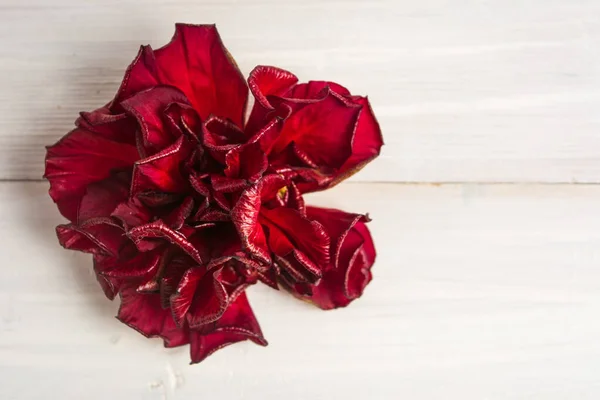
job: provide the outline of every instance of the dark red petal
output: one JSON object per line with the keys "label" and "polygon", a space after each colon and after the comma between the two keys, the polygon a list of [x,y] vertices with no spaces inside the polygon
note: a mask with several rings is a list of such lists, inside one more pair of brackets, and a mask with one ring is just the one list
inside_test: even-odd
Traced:
{"label": "dark red petal", "polygon": [[124,201],[128,198],[129,190],[129,182],[127,177],[122,174],[119,174],[98,182],[93,183],[87,186],[85,194],[82,196],[77,219],[78,223],[82,223],[89,219],[101,217],[109,217],[120,203]]}
{"label": "dark red petal", "polygon": [[[319,222],[325,229],[331,238],[331,263],[334,268],[338,268],[340,261],[340,254],[342,250],[342,246],[348,234],[355,226],[359,222],[369,222],[368,217],[364,215],[348,213],[340,210],[316,207],[307,207],[306,211],[308,218]],[[361,243],[356,243],[350,246],[346,243],[346,249],[352,248],[356,248]],[[346,257],[346,263],[350,257]],[[350,252],[355,250],[351,249]]]}
{"label": "dark red petal", "polygon": [[109,277],[105,276],[101,274],[96,270],[95,261],[94,259],[94,270],[96,277],[97,281],[99,284],[105,295],[109,300],[113,300],[120,291],[120,282]]}
{"label": "dark red petal", "polygon": [[290,72],[279,68],[268,66],[256,66],[251,72],[248,79],[248,85],[258,104],[264,108],[271,109],[272,107],[267,98],[269,95],[281,96],[288,92],[298,81],[298,78]]}
{"label": "dark red petal", "polygon": [[362,238],[362,245],[358,251],[352,256],[348,264],[350,265],[346,274],[345,295],[351,299],[355,299],[361,296],[366,285],[372,280],[371,269],[376,257],[376,253],[371,235],[367,227],[362,221],[356,224],[354,231]]}
{"label": "dark red petal", "polygon": [[224,172],[226,176],[234,178],[241,178],[251,182],[255,182],[262,177],[268,166],[268,161],[265,153],[260,147],[259,143],[252,143],[232,149],[226,156],[226,165],[227,167]]}
{"label": "dark red petal", "polygon": [[323,266],[317,266],[303,253],[295,249],[293,251],[284,257],[276,256],[277,265],[280,267],[280,273],[286,273],[290,282],[299,283],[306,282],[315,284],[321,277]]}
{"label": "dark red petal", "polygon": [[234,343],[246,340],[250,340],[262,346],[266,346],[267,342],[264,338],[257,320],[246,298],[246,294],[242,292],[229,306],[226,311],[220,319],[213,323],[204,325],[200,330],[190,330],[190,351],[192,363],[198,363],[216,351],[224,347]]}
{"label": "dark red petal", "polygon": [[215,25],[195,25],[177,24],[175,34],[170,43],[154,52],[159,76],[162,83],[174,86],[183,91],[203,120],[212,114],[232,120],[238,126],[243,126],[243,122],[248,93],[248,89],[244,79],[233,59],[224,46]]}
{"label": "dark red petal", "polygon": [[177,292],[170,297],[170,305],[174,320],[178,326],[182,326],[185,321],[185,317],[189,309],[192,302],[198,285],[198,281],[206,274],[206,267],[197,267],[186,271],[178,285]]}
{"label": "dark red petal", "polygon": [[75,250],[95,254],[106,254],[116,256],[126,240],[123,229],[115,223],[109,218],[98,218],[88,220],[83,223],[78,225],[70,224],[57,226],[56,231],[60,244],[67,249]]}
{"label": "dark red petal", "polygon": [[75,225],[71,224],[66,224],[56,226],[56,232],[59,242],[65,249],[75,250],[95,254],[107,253],[94,239],[93,237],[89,237],[86,233],[79,231]]}
{"label": "dark red petal", "polygon": [[354,102],[362,106],[355,133],[352,148],[352,154],[340,169],[339,174],[331,185],[332,186],[354,174],[379,155],[383,142],[381,130],[372,110],[367,97],[352,97]]}
{"label": "dark red petal", "polygon": [[301,193],[305,193],[318,190],[322,190],[328,187],[332,180],[333,176],[322,172],[318,169],[297,167],[277,167],[276,171],[286,179],[295,182]]}
{"label": "dark red petal", "polygon": [[151,252],[139,252],[130,258],[118,257],[95,257],[95,266],[96,270],[100,275],[121,280],[131,280],[145,277],[149,278],[157,272],[162,256],[162,251],[153,251]]}
{"label": "dark red petal", "polygon": [[337,83],[325,81],[308,81],[310,82],[296,85],[291,91],[287,93],[285,97],[292,99],[316,99],[321,98],[329,89],[337,94],[345,96],[350,94],[349,90]]}
{"label": "dark red petal", "polygon": [[211,183],[212,187],[216,192],[221,193],[231,193],[236,192],[243,189],[248,186],[248,182],[245,179],[231,178],[224,176],[215,174],[211,176]]}
{"label": "dark red petal", "polygon": [[108,139],[118,142],[132,145],[136,145],[136,123],[135,119],[124,113],[115,114],[107,107],[102,107],[91,112],[81,112],[79,118],[75,121],[76,126],[83,129],[100,135]]}
{"label": "dark red petal", "polygon": [[154,55],[150,46],[141,46],[139,51],[136,57],[127,69],[120,87],[114,99],[108,107],[112,110],[121,111],[120,103],[124,100],[138,92],[145,90],[158,85],[159,83],[155,62]]}
{"label": "dark red petal", "polygon": [[202,264],[203,262],[199,250],[182,234],[169,228],[163,221],[157,221],[136,227],[130,230],[127,234],[138,246],[146,239],[153,239],[157,238],[164,239],[168,242],[177,246],[194,259],[197,263]]}
{"label": "dark red petal", "polygon": [[299,212],[302,216],[306,216],[306,209],[304,200],[301,193],[293,182],[288,187],[288,194],[287,199],[286,206],[295,210]]}
{"label": "dark red petal", "polygon": [[111,216],[121,221],[127,231],[128,229],[150,222],[152,218],[151,210],[144,205],[139,198],[135,197],[121,203],[115,208],[111,214]]}
{"label": "dark red petal", "polygon": [[213,322],[220,318],[223,314],[228,304],[228,298],[226,290],[220,282],[214,277],[215,271],[209,270],[205,267],[199,267],[188,270],[182,278],[175,295],[171,296],[171,307],[176,323],[181,326],[185,316],[191,329],[197,329],[202,325]]}
{"label": "dark red petal", "polygon": [[228,221],[230,220],[230,216],[226,213],[219,210],[209,209],[201,215],[197,216],[197,220],[201,222],[213,222]]}
{"label": "dark red petal", "polygon": [[201,141],[202,121],[192,106],[180,103],[171,103],[165,110],[165,116],[168,128],[173,132],[179,132],[176,136],[185,135],[195,143],[200,143]]}
{"label": "dark red petal", "polygon": [[310,104],[293,114],[286,120],[281,133],[272,151],[273,157],[284,151],[286,147],[294,143],[317,164],[329,168],[340,168],[352,153],[352,144],[356,122],[360,111],[360,106],[351,104],[331,92],[324,100]]}
{"label": "dark red petal", "polygon": [[238,126],[227,120],[213,116],[202,125],[202,143],[209,151],[212,156],[221,163],[224,164],[226,155],[230,150],[242,144],[245,140],[244,134]]}
{"label": "dark red petal", "polygon": [[61,213],[72,222],[76,221],[79,204],[87,186],[94,182],[100,181],[110,176],[112,171],[130,168],[139,158],[136,146],[116,142],[94,133],[76,128],[52,146],[47,148],[45,176],[50,182],[50,195],[57,205]]}
{"label": "dark red petal", "polygon": [[263,202],[270,200],[277,196],[283,191],[287,190],[286,186],[291,182],[282,175],[278,174],[270,174],[263,177],[261,181],[261,198]]}
{"label": "dark red petal", "polygon": [[230,211],[231,209],[231,202],[229,198],[227,198],[224,192],[217,192],[213,187],[213,190],[211,190],[211,195],[213,200],[222,210],[226,211]]}
{"label": "dark red petal", "polygon": [[160,266],[159,271],[155,280],[156,285],[152,285],[147,289],[152,290],[154,286],[154,291],[158,286],[158,290],[161,296],[161,307],[167,309],[171,307],[171,298],[176,292],[180,282],[186,272],[191,269],[197,267],[198,264],[189,257],[182,255],[171,256],[176,252],[171,249],[164,255]]}
{"label": "dark red petal", "polygon": [[[362,295],[365,287],[372,279],[371,268],[375,260],[375,250],[371,236],[363,221],[355,221],[352,227],[343,238],[339,254],[338,265],[324,273],[318,284],[307,287],[308,291],[302,293],[300,285],[288,285],[293,292],[300,297],[311,301],[322,309],[329,309],[346,306],[351,302]],[[344,217],[346,222],[352,218]]]}
{"label": "dark red petal", "polygon": [[121,305],[119,309],[117,318],[122,322],[136,330],[147,337],[162,337],[165,342],[165,346],[172,347],[183,345],[189,343],[189,335],[187,329],[181,329],[176,327],[170,312],[168,309],[162,309],[160,302],[160,296],[157,294],[142,294],[138,293],[133,289],[129,288],[121,291]]}
{"label": "dark red petal", "polygon": [[261,208],[261,193],[262,183],[259,182],[244,191],[231,212],[231,219],[239,234],[242,245],[251,255],[266,263],[270,263],[270,256],[266,242],[266,238],[262,226],[258,222],[259,213]]}
{"label": "dark red petal", "polygon": [[193,197],[189,196],[182,201],[180,205],[175,208],[171,213],[164,217],[164,222],[171,228],[175,230],[181,229],[184,224],[186,220],[191,214],[192,210],[193,212],[194,204]]}
{"label": "dark red petal", "polygon": [[132,181],[131,194],[135,195],[141,192],[148,191],[155,191],[171,193],[176,193],[184,191],[187,186],[186,179],[182,176],[181,169],[181,165],[187,158],[192,151],[192,146],[186,138],[181,135],[177,141],[167,148],[160,152],[152,156],[136,162],[134,167]]}
{"label": "dark red petal", "polygon": [[[329,254],[330,238],[320,223],[316,221],[312,221],[301,215],[300,212],[289,208],[281,207],[270,210],[266,209],[261,209],[261,215],[267,219],[269,224],[273,224],[279,228],[287,238],[293,242],[293,247],[308,255],[313,262],[322,268],[327,266],[330,258]],[[268,241],[271,242],[271,236]],[[278,254],[283,256],[284,254]]]}
{"label": "dark red petal", "polygon": [[271,268],[264,272],[258,272],[258,279],[263,283],[272,288],[276,290],[280,290],[279,289],[277,282],[277,276],[276,271],[273,269],[275,268]]}
{"label": "dark red petal", "polygon": [[137,120],[142,133],[144,147],[148,149],[160,150],[174,142],[175,138],[165,124],[166,117],[165,113],[171,104],[187,104],[188,102],[184,94],[180,91],[172,87],[164,86],[158,86],[138,93],[122,102],[123,108]]}

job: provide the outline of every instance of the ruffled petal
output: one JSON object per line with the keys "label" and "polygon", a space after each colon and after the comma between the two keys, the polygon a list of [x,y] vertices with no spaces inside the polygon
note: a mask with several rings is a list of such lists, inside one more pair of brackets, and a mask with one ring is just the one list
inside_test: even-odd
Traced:
{"label": "ruffled petal", "polygon": [[225,157],[228,152],[244,143],[245,139],[243,131],[236,125],[231,122],[218,117],[213,116],[204,123],[202,129],[202,143],[208,150],[212,157],[220,163],[225,165]]}
{"label": "ruffled petal", "polygon": [[160,295],[155,294],[137,293],[135,289],[129,288],[121,291],[121,305],[118,312],[117,318],[124,323],[147,337],[159,337],[163,338],[166,347],[175,347],[190,343],[188,329],[177,328],[169,310],[161,307]]}
{"label": "ruffled petal", "polygon": [[201,329],[190,331],[190,351],[192,363],[198,363],[216,351],[231,344],[246,340],[250,340],[262,346],[266,346],[267,342],[264,338],[259,325],[247,299],[246,294],[242,292],[228,308],[221,318],[215,322],[202,326]]}
{"label": "ruffled petal", "polygon": [[126,174],[117,174],[104,180],[90,184],[86,189],[85,193],[82,197],[79,208],[77,219],[78,223],[82,223],[89,219],[103,217],[109,217],[117,207],[117,206],[128,198],[129,186],[129,180]]}
{"label": "ruffled petal", "polygon": [[139,198],[133,197],[117,205],[111,213],[111,217],[115,218],[121,222],[126,230],[128,230],[134,227],[150,222],[152,218],[151,210],[144,205]]}
{"label": "ruffled petal", "polygon": [[108,139],[118,142],[136,146],[136,120],[125,113],[114,114],[108,107],[102,107],[91,112],[81,112],[79,117],[75,123],[77,127],[100,135]]}
{"label": "ruffled petal", "polygon": [[75,129],[52,146],[47,148],[45,176],[50,182],[49,194],[57,205],[62,215],[71,221],[75,223],[81,199],[85,192],[87,186],[94,182],[100,181],[109,177],[113,171],[131,168],[139,158],[136,147],[131,145],[113,141],[103,136],[81,129]]}
{"label": "ruffled petal", "polygon": [[266,109],[273,109],[268,99],[268,96],[282,96],[286,93],[298,82],[298,78],[290,72],[276,67],[268,66],[257,66],[250,72],[248,80],[248,85],[255,98],[258,105]]}
{"label": "ruffled petal", "polygon": [[200,251],[181,233],[173,230],[166,225],[163,221],[159,220],[147,224],[136,227],[127,232],[127,235],[142,251],[154,248],[156,246],[148,247],[147,246],[146,240],[159,239],[163,239],[172,244],[177,246],[199,264],[203,263]]}
{"label": "ruffled petal", "polygon": [[276,143],[271,151],[270,159],[274,159],[293,143],[304,153],[308,154],[313,162],[328,169],[340,168],[352,153],[352,142],[356,123],[361,107],[348,102],[331,91],[324,100],[307,105],[292,115],[287,119]]}
{"label": "ruffled petal", "polygon": [[[331,238],[331,265],[336,269],[340,264],[340,256],[342,248],[348,234],[358,222],[367,222],[371,220],[366,215],[347,213],[341,210],[316,207],[311,207],[306,208],[307,216],[309,219],[318,221],[325,229]],[[350,246],[346,242],[345,250],[349,250],[350,247],[357,247],[360,243]]]}
{"label": "ruffled petal", "polygon": [[264,231],[258,221],[262,201],[261,196],[262,182],[259,182],[244,191],[231,211],[231,219],[239,234],[243,248],[252,256],[266,263],[270,263],[270,256]]}
{"label": "ruffled petal", "polygon": [[228,298],[226,290],[220,282],[216,279],[214,275],[216,271],[207,269],[206,267],[197,267],[186,271],[177,289],[177,293],[171,296],[171,308],[176,322],[180,327],[186,318],[191,329],[196,329],[205,324],[213,322],[220,318],[223,314],[228,304]]}
{"label": "ruffled petal", "polygon": [[109,104],[109,109],[117,112],[122,111],[121,102],[126,99],[139,92],[156,86],[160,84],[154,55],[150,46],[141,46],[139,51],[136,57],[127,69],[119,89],[113,101]]}
{"label": "ruffled petal", "polygon": [[296,249],[307,255],[315,264],[324,268],[329,264],[330,254],[329,256],[330,237],[319,222],[309,220],[296,210],[290,208],[281,207],[273,209],[261,209],[261,222],[269,227],[269,244],[272,250],[277,254],[283,256],[289,254],[292,250]]}
{"label": "ruffled petal", "polygon": [[210,114],[229,119],[239,126],[243,127],[243,122],[248,93],[248,89],[245,81],[234,60],[224,46],[215,25],[196,25],[176,24],[176,32],[170,43],[154,52],[158,74],[161,83],[176,87],[184,92],[202,119],[206,119]]}
{"label": "ruffled petal", "polygon": [[167,147],[175,141],[176,137],[172,126],[166,124],[166,110],[173,104],[180,104],[184,105],[188,104],[188,100],[183,93],[175,88],[166,86],[157,86],[138,93],[129,98],[121,103],[124,109],[136,119],[141,129],[143,145],[153,153]]}
{"label": "ruffled petal", "polygon": [[193,197],[189,196],[184,198],[180,204],[171,212],[163,218],[165,224],[169,226],[171,229],[178,230],[182,228],[185,222],[192,212],[194,207]]}
{"label": "ruffled petal", "polygon": [[141,192],[150,191],[154,191],[170,193],[182,193],[188,186],[187,179],[184,178],[181,171],[181,167],[193,150],[192,146],[186,138],[181,136],[177,141],[167,148],[152,156],[136,162],[133,171],[131,194],[135,195]]}
{"label": "ruffled petal", "polygon": [[57,226],[56,231],[60,244],[67,249],[80,251],[93,254],[103,254],[117,256],[120,250],[124,245],[127,239],[125,238],[123,229],[110,218],[94,218],[86,221],[78,225],[70,224],[61,225]]}
{"label": "ruffled petal", "polygon": [[366,97],[352,96],[354,102],[362,106],[356,129],[352,146],[352,154],[348,160],[343,164],[333,182],[330,186],[334,185],[356,173],[380,154],[381,148],[384,144],[380,127],[371,108],[369,101]]}
{"label": "ruffled petal", "polygon": [[299,297],[310,301],[323,309],[330,309],[347,306],[351,302],[361,296],[365,288],[372,278],[371,268],[375,260],[376,254],[371,236],[365,224],[366,217],[354,214],[348,214],[338,210],[332,210],[309,207],[306,214],[320,221],[334,238],[331,250],[335,253],[334,266],[329,268],[324,272],[320,281],[316,285],[299,284],[283,281],[293,293]]}
{"label": "ruffled petal", "polygon": [[300,99],[304,100],[311,99],[317,99],[322,98],[324,94],[330,91],[334,92],[339,95],[345,96],[350,94],[348,89],[336,83],[328,81],[309,81],[309,82],[296,85],[284,96],[290,99]]}

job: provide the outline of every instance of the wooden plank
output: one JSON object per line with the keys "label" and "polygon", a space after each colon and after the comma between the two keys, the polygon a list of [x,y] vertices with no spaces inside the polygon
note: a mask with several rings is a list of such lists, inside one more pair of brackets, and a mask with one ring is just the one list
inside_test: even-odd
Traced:
{"label": "wooden plank", "polygon": [[361,299],[346,309],[324,312],[265,287],[251,287],[249,296],[270,345],[266,349],[248,343],[223,349],[199,365],[188,366],[187,348],[164,350],[158,340],[147,340],[113,318],[117,306],[104,298],[91,274],[90,257],[59,248],[52,229],[62,221],[46,194],[46,183],[1,183],[0,188],[0,265],[0,398],[5,399],[39,399],[51,396],[61,399],[284,399],[517,399],[597,399],[600,395],[600,320],[600,251],[600,187],[587,185],[449,185],[347,184],[309,198],[309,203],[372,214],[371,228],[379,251],[374,280]]}
{"label": "wooden plank", "polygon": [[458,1],[426,0],[420,2],[391,0],[352,1],[294,0],[196,0],[92,0],[84,2],[73,0],[2,0],[0,10],[0,179],[37,179],[42,175],[43,145],[50,144],[70,129],[78,111],[98,107],[112,98],[123,73],[142,42],[158,46],[166,43],[172,35],[174,22],[217,23],[225,42],[246,74],[257,64],[273,64],[292,70],[303,79],[327,79],[339,81],[357,93],[369,95],[383,127],[387,144],[381,158],[354,179],[364,181],[600,182],[600,72],[597,47],[600,36],[600,3],[594,0]]}

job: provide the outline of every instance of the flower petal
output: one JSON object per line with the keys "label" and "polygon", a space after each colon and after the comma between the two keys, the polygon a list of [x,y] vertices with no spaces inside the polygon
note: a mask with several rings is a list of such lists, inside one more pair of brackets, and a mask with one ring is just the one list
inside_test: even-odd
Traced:
{"label": "flower petal", "polygon": [[261,225],[258,221],[261,205],[261,195],[262,181],[245,190],[241,195],[235,206],[231,211],[231,219],[239,234],[243,248],[249,252],[249,254],[266,263],[270,263],[270,256],[266,241],[265,235]]}
{"label": "flower petal", "polygon": [[[273,209],[261,209],[261,216],[261,222],[266,224],[269,228],[269,243],[274,252],[281,256],[288,255],[294,248],[304,253],[317,265],[324,269],[328,264],[330,258],[329,254],[330,238],[320,223],[316,221],[312,221],[305,217],[298,211],[290,208],[281,207]],[[275,226],[285,237],[285,242],[276,238],[279,234],[275,235]],[[290,248],[285,244],[286,242],[292,245]]]}
{"label": "flower petal", "polygon": [[178,286],[177,293],[171,296],[171,308],[176,322],[180,327],[186,318],[191,329],[197,329],[202,325],[213,322],[220,318],[223,314],[228,304],[228,298],[226,290],[220,282],[216,279],[214,275],[216,271],[207,269],[206,267],[197,267],[186,271]]}
{"label": "flower petal", "polygon": [[220,319],[213,323],[202,326],[201,329],[190,331],[190,351],[192,363],[198,363],[216,351],[231,344],[246,340],[250,340],[262,346],[266,346],[267,342],[264,338],[259,325],[247,299],[246,295],[243,291],[228,308]]}
{"label": "flower petal", "polygon": [[159,150],[163,149],[173,143],[176,138],[173,133],[165,123],[165,114],[168,108],[173,104],[188,104],[188,100],[183,93],[175,88],[166,86],[157,86],[138,93],[129,98],[121,103],[124,109],[136,119],[139,125],[141,130],[144,147],[151,150],[154,153]]}
{"label": "flower petal", "polygon": [[125,242],[124,233],[123,229],[115,223],[109,218],[95,218],[78,225],[71,224],[61,225],[57,226],[56,231],[60,244],[66,249],[75,250],[95,254],[103,254],[116,256]]}
{"label": "flower petal", "polygon": [[316,164],[329,168],[340,168],[352,153],[352,142],[356,123],[360,110],[360,106],[349,103],[331,91],[324,100],[307,105],[292,115],[286,120],[280,135],[271,152],[270,159],[276,158],[279,153],[283,153],[286,147],[295,143],[301,151],[309,155]]}
{"label": "flower petal", "polygon": [[[331,238],[331,263],[333,268],[338,268],[340,261],[340,254],[342,250],[342,246],[348,234],[358,222],[366,222],[371,221],[366,215],[347,213],[341,210],[315,207],[310,206],[306,210],[308,218],[318,221],[325,229]],[[357,247],[358,243],[354,246],[349,246],[346,243],[346,249],[349,247]],[[348,261],[347,254],[346,256],[344,261]]]}
{"label": "flower petal", "polygon": [[254,183],[255,182],[262,177],[268,166],[268,161],[265,153],[260,147],[259,143],[251,143],[233,149],[227,153],[225,160],[227,166],[224,172],[227,177],[244,179]]}
{"label": "flower petal", "polygon": [[128,197],[129,185],[129,180],[126,174],[121,173],[112,176],[104,180],[90,184],[86,188],[85,194],[82,197],[78,212],[77,222],[81,224],[89,219],[101,217],[109,217],[121,202],[125,201]]}
{"label": "flower petal", "polygon": [[371,236],[365,224],[366,217],[349,214],[336,210],[319,209],[311,207],[306,210],[308,215],[321,221],[332,236],[339,232],[339,237],[334,239],[336,251],[335,268],[330,268],[324,272],[320,281],[314,285],[299,284],[285,282],[290,290],[297,296],[312,302],[323,309],[330,309],[347,306],[351,302],[362,295],[365,287],[372,280],[371,268],[375,260],[376,253]]}
{"label": "flower petal", "polygon": [[150,46],[141,46],[139,51],[136,57],[127,69],[120,87],[114,100],[110,103],[109,108],[116,111],[122,110],[121,105],[122,101],[139,92],[156,86],[160,83],[158,77],[154,55]]}
{"label": "flower petal", "polygon": [[144,205],[139,198],[133,197],[117,205],[111,214],[111,216],[121,221],[125,229],[128,230],[134,227],[150,222],[152,218],[151,210]]}
{"label": "flower petal", "polygon": [[339,95],[345,96],[350,94],[349,90],[342,86],[336,83],[327,81],[308,81],[310,82],[296,85],[284,96],[289,99],[299,99],[303,100],[312,99],[317,99],[322,98],[325,93],[332,91]]}
{"label": "flower petal", "polygon": [[81,129],[75,129],[61,139],[54,145],[47,148],[45,176],[50,182],[50,195],[58,207],[62,215],[74,223],[76,219],[81,199],[85,192],[87,186],[92,183],[100,181],[110,176],[112,171],[130,168],[139,157],[136,147],[131,145],[113,141],[103,136]]}
{"label": "flower petal", "polygon": [[231,178],[221,175],[215,174],[211,176],[211,185],[215,192],[219,194],[237,192],[245,188],[249,185],[247,181],[243,179],[235,178]]}
{"label": "flower petal", "polygon": [[212,114],[229,119],[239,126],[243,127],[243,122],[248,93],[246,83],[234,60],[224,46],[215,25],[196,25],[176,24],[176,31],[170,43],[160,49],[154,51],[158,73],[161,82],[176,87],[184,92],[202,119],[206,119]]}
{"label": "flower petal", "polygon": [[379,155],[383,144],[383,140],[381,130],[369,103],[366,97],[353,96],[353,101],[362,106],[361,112],[357,124],[352,149],[352,154],[348,160],[343,164],[330,187],[346,179],[354,174]]}
{"label": "flower petal", "polygon": [[79,117],[75,123],[77,127],[100,135],[108,139],[118,142],[132,145],[136,145],[136,123],[135,119],[124,113],[115,114],[107,107],[102,107],[91,112],[81,112]]}
{"label": "flower petal", "polygon": [[180,136],[175,143],[162,151],[152,156],[136,162],[134,166],[132,180],[131,195],[135,195],[141,192],[150,191],[156,191],[170,193],[176,193],[183,192],[188,186],[187,180],[183,176],[181,172],[182,163],[186,160],[192,151],[192,147],[188,140],[184,137]]}
{"label": "flower petal", "polygon": [[243,131],[236,125],[229,121],[213,116],[206,121],[202,127],[202,143],[209,151],[212,157],[220,163],[225,165],[225,158],[227,153],[234,148],[245,142],[245,137]]}
{"label": "flower petal", "polygon": [[147,224],[136,227],[127,232],[127,236],[130,237],[140,248],[140,243],[147,239],[153,239],[157,238],[164,239],[168,242],[179,247],[180,248],[199,264],[203,263],[201,255],[198,249],[182,234],[169,228],[163,221],[158,220]]}
{"label": "flower petal", "polygon": [[290,72],[276,67],[268,66],[257,66],[250,72],[248,80],[248,85],[258,104],[267,109],[273,109],[266,96],[276,95],[274,96],[282,96],[286,93],[298,82],[298,78]]}
{"label": "flower petal", "polygon": [[136,293],[135,289],[130,288],[125,290],[121,291],[121,305],[118,312],[117,319],[139,332],[147,337],[160,337],[164,339],[166,347],[174,347],[183,345],[189,343],[189,334],[187,329],[181,329],[176,326],[169,310],[161,307],[159,294]]}
{"label": "flower petal", "polygon": [[178,230],[182,228],[186,220],[191,214],[193,210],[194,206],[194,202],[192,197],[188,196],[171,212],[163,218],[164,222],[171,228],[175,230]]}

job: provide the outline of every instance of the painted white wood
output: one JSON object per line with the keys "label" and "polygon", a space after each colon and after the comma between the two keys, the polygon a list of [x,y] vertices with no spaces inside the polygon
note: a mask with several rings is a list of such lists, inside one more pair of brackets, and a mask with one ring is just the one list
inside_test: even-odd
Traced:
{"label": "painted white wood", "polygon": [[112,98],[124,71],[142,43],[160,46],[171,38],[174,22],[217,23],[228,47],[246,74],[257,64],[274,64],[294,71],[303,79],[328,79],[341,82],[357,93],[369,95],[382,124],[387,145],[381,158],[354,179],[366,181],[600,182],[600,66],[599,62],[600,2],[593,0],[420,0],[247,0],[0,0],[0,178],[39,178],[42,173],[43,145],[52,143],[69,129],[79,110],[91,110]]}
{"label": "painted white wood", "polygon": [[17,399],[210,399],[273,400],[284,399],[474,399],[598,399],[600,395],[600,267],[600,211],[600,187],[591,185],[444,185],[346,184],[307,199],[311,203],[372,214],[371,228],[379,251],[374,280],[361,299],[346,309],[324,312],[265,287],[252,287],[249,296],[270,345],[266,349],[246,343],[223,349],[199,365],[189,367],[187,349],[164,350],[158,340],[147,340],[113,318],[117,306],[104,298],[90,273],[90,257],[61,249],[56,242],[52,228],[62,221],[46,193],[47,183],[1,183],[0,196],[0,399]]}

